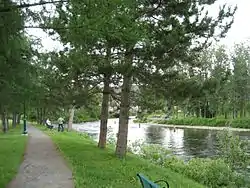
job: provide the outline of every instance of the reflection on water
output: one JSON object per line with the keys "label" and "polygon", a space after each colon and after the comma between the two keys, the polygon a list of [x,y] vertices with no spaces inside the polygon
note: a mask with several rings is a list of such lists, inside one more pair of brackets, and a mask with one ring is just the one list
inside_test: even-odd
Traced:
{"label": "reflection on water", "polygon": [[[153,144],[160,144],[166,148],[170,149],[177,155],[185,159],[189,159],[195,157],[211,157],[216,155],[216,151],[217,147],[216,143],[216,137],[217,131],[213,130],[197,129],[177,129],[158,126],[152,125],[153,126],[143,124],[133,123],[133,119],[129,121],[128,138],[128,142],[133,142],[137,140],[142,140],[146,143]],[[73,127],[75,130],[88,133],[90,135],[97,141],[99,137],[99,121],[95,122],[91,122],[80,124],[74,124]],[[109,119],[108,124],[108,130],[112,135],[116,135],[118,131],[118,119]],[[235,132],[235,134],[239,135],[241,139],[250,139],[250,132]]]}

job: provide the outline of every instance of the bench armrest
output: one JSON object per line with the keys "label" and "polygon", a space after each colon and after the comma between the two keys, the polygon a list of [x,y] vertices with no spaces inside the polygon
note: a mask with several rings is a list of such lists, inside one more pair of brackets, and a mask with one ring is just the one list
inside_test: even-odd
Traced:
{"label": "bench armrest", "polygon": [[169,183],[167,181],[163,180],[158,180],[153,183],[163,182],[166,183],[167,187],[168,188],[169,188]]}

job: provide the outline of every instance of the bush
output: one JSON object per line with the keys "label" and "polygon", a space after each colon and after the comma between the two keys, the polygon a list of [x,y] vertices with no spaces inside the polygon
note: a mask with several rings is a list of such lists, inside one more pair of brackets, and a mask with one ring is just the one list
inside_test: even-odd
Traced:
{"label": "bush", "polygon": [[166,158],[164,162],[164,167],[166,167],[172,169],[172,170],[177,172],[183,174],[186,167],[184,160],[182,160],[178,158],[175,156],[171,156],[167,158]]}
{"label": "bush", "polygon": [[172,152],[168,150],[164,149],[159,145],[153,144],[149,145],[146,145],[141,148],[140,155],[143,158],[151,161],[152,162],[162,165],[164,165],[165,160],[172,155]]}
{"label": "bush", "polygon": [[248,153],[249,143],[250,142],[242,140],[237,136],[233,135],[231,131],[225,129],[225,130],[219,132],[217,135],[218,140],[219,144],[219,151],[218,153],[221,158],[222,158],[235,170],[243,169],[246,170],[248,165],[250,165],[250,161]]}
{"label": "bush", "polygon": [[213,159],[207,158],[208,159],[194,158],[190,160],[190,161],[186,163],[182,160],[171,154],[171,152],[162,147],[158,145],[151,145],[149,146],[144,146],[142,149],[141,156],[145,159],[149,160],[163,167],[168,168],[176,172],[183,174],[188,177],[195,180],[200,183],[209,187],[215,188],[224,187],[240,187],[244,186],[243,176],[236,173],[233,169],[230,164],[229,164],[222,158],[217,159]]}
{"label": "bush", "polygon": [[141,119],[136,119],[132,121],[135,123],[147,123],[149,121],[145,118]]}
{"label": "bush", "polygon": [[89,122],[96,121],[98,120],[100,115],[99,112],[100,111],[96,111],[94,112],[93,110],[79,109],[75,111],[74,122],[75,123],[80,123]]}
{"label": "bush", "polygon": [[225,163],[223,159],[217,159],[213,160],[208,158],[207,159],[193,158],[195,159],[191,159],[185,166],[185,169],[183,173],[184,174],[188,177],[189,177],[209,187],[217,188],[218,187],[229,187],[242,186],[242,178],[235,173],[226,162]]}

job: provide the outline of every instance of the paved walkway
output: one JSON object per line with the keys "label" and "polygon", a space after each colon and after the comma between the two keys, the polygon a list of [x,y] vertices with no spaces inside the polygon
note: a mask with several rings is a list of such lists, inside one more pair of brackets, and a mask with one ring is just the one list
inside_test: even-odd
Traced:
{"label": "paved walkway", "polygon": [[29,125],[28,130],[30,138],[29,139],[26,152],[24,158],[24,160],[20,167],[18,174],[14,180],[10,184],[7,188],[73,188],[72,173],[66,165],[63,159],[60,154],[56,150],[56,149],[51,140],[48,136],[41,131],[34,127],[30,126]]}

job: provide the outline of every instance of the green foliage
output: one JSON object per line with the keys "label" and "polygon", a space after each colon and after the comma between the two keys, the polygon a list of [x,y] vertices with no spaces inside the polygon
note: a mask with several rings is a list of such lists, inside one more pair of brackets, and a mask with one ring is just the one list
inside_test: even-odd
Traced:
{"label": "green foliage", "polygon": [[239,187],[243,185],[243,177],[237,175],[223,159],[217,159],[213,160],[208,158],[209,159],[203,159],[195,158],[193,159],[192,159],[186,164],[183,172],[186,176],[191,178],[209,187],[217,188],[222,187]]}
{"label": "green foliage", "polygon": [[150,122],[147,118],[143,118],[141,119],[136,119],[132,121],[135,123],[146,123]]}
{"label": "green foliage", "polygon": [[[71,80],[70,76],[73,70],[74,81],[84,80],[88,80],[88,85],[96,84],[103,82],[105,77],[112,78],[113,85],[119,85],[123,75],[123,88],[121,92],[121,104],[120,117],[124,119],[124,123],[128,117],[130,92],[132,83],[130,81],[140,82],[146,85],[150,85],[153,83],[168,85],[164,83],[174,83],[174,76],[177,71],[171,70],[180,64],[192,64],[191,67],[197,67],[191,61],[196,53],[205,47],[210,38],[224,37],[231,26],[233,22],[233,15],[237,9],[225,5],[218,12],[218,17],[212,17],[205,13],[204,8],[216,2],[200,1],[198,4],[195,0],[190,2],[184,1],[161,1],[158,8],[154,8],[155,2],[127,0],[128,1],[113,1],[109,0],[104,3],[100,1],[85,1],[74,0],[57,3],[55,17],[46,17],[46,14],[41,14],[44,19],[44,24],[51,26],[55,33],[59,34],[62,43],[66,45],[70,44],[71,48],[63,50],[67,59],[72,54],[78,54],[73,58],[69,58],[71,61],[62,65],[60,69],[65,71]],[[164,106],[163,92],[160,96],[163,100],[158,103],[154,103],[150,95],[137,103],[143,103],[148,102],[147,106],[152,106],[156,109]],[[125,148],[127,134],[121,133],[117,143],[119,148]],[[124,149],[120,153],[126,153]],[[70,91],[73,91],[72,86]]]}
{"label": "green foliage", "polygon": [[[228,54],[228,49],[224,46],[220,46],[206,49],[202,52],[194,59],[192,61],[197,67],[186,65],[175,67],[178,71],[178,75],[170,79],[170,82],[165,81],[166,85],[157,80],[158,84],[151,86],[141,86],[140,91],[148,96],[142,96],[139,101],[154,96],[154,92],[158,94],[159,98],[155,97],[154,100],[148,101],[144,101],[140,106],[143,110],[143,106],[147,106],[146,113],[153,113],[154,108],[154,104],[162,103],[162,99],[167,104],[163,107],[159,105],[156,106],[170,115],[173,111],[173,106],[177,106],[186,117],[218,118],[211,120],[206,120],[199,122],[189,122],[208,124],[212,124],[218,126],[223,126],[227,120],[222,119],[223,116],[226,119],[234,119],[232,127],[248,127],[249,124],[247,118],[249,117],[250,111],[249,99],[248,94],[250,91],[249,82],[250,84],[250,74],[249,63],[250,57],[249,48],[249,44],[245,43],[234,45],[232,53]],[[144,92],[144,87],[148,87],[151,88],[152,92],[148,94]],[[186,123],[190,120],[184,120],[180,124]],[[151,102],[153,104],[146,105]],[[180,120],[172,120],[175,121],[182,121]]]}
{"label": "green foliage", "polygon": [[97,105],[97,107],[91,108],[83,108],[76,110],[74,118],[74,123],[78,123],[89,122],[99,120],[100,114],[100,110]]}
{"label": "green foliage", "polygon": [[[10,9],[10,11],[6,11],[0,12],[0,44],[1,42],[0,51],[0,69],[1,73],[0,82],[0,113],[2,116],[3,123],[4,121],[5,123],[6,115],[11,112],[20,113],[22,110],[24,101],[30,98],[34,84],[32,78],[34,75],[35,70],[34,68],[35,66],[31,64],[33,52],[31,46],[33,42],[26,36],[22,30],[24,25],[24,17],[20,9]],[[0,10],[7,9],[11,7],[16,6],[16,2],[10,0],[6,0],[0,2]],[[8,130],[4,122],[3,127],[4,131]]]}
{"label": "green foliage", "polygon": [[158,145],[146,145],[141,148],[140,154],[143,158],[151,161],[152,162],[157,162],[157,164],[163,165],[165,163],[166,157],[169,157],[172,153],[172,152],[165,149],[162,149],[162,147]]}
{"label": "green foliage", "polygon": [[226,129],[220,132],[219,132],[217,136],[219,141],[219,147],[220,147],[219,151],[219,155],[224,159],[227,164],[230,164],[231,167],[236,170],[242,169],[246,170],[248,165],[250,165],[250,158],[248,154],[247,154],[250,144],[248,140],[242,140],[237,136],[233,135],[233,133]]}
{"label": "green foliage", "polygon": [[136,173],[140,172],[148,177],[153,180],[162,179],[166,179],[169,183],[172,188],[186,187],[199,188],[203,187],[203,186],[167,168],[161,168],[135,156],[129,154],[125,159],[121,160],[114,156],[113,150],[109,149],[101,150],[96,147],[96,143],[90,139],[75,132],[66,132],[59,134],[54,131],[48,131],[47,133],[51,136],[53,140],[59,149],[63,154],[71,166],[72,167],[75,185],[76,188],[89,187],[89,188],[104,187],[118,187],[122,188],[133,187],[140,187],[140,183],[136,176]]}
{"label": "green foliage", "polygon": [[[227,127],[229,126],[233,128],[243,128],[250,129],[250,119],[246,118],[242,119],[231,119],[233,120],[218,118],[178,118],[175,119],[163,120],[154,120],[154,123],[164,124],[173,125],[182,125],[197,126],[201,126],[220,127]],[[150,122],[150,120],[145,120],[144,118],[144,122]]]}
{"label": "green foliage", "polygon": [[172,119],[160,121],[162,123],[177,125],[188,125],[205,126],[209,126],[224,127],[228,125],[226,124],[230,122],[229,121],[225,119],[209,118],[181,118],[179,119]]}
{"label": "green foliage", "polygon": [[160,146],[147,146],[142,149],[140,155],[144,158],[154,163],[163,167],[164,168],[168,168],[195,180],[200,183],[209,187],[217,188],[222,187],[231,187],[231,188],[244,186],[246,182],[244,182],[244,176],[240,175],[234,171],[232,167],[223,159],[225,158],[211,159],[210,158],[204,159],[198,158],[194,158],[187,162],[184,161],[171,154],[171,152]]}
{"label": "green foliage", "polygon": [[0,140],[1,144],[0,151],[0,187],[6,187],[9,182],[14,178],[19,168],[20,163],[22,162],[22,158],[25,151],[25,146],[28,139],[28,137],[24,136],[21,135],[21,130],[19,126],[15,129],[11,129],[8,133],[0,133]]}

